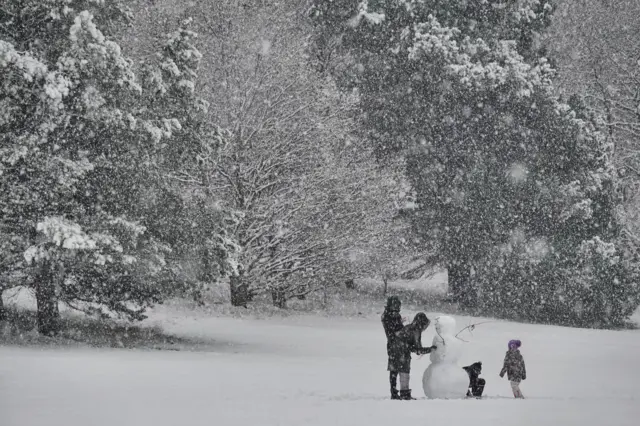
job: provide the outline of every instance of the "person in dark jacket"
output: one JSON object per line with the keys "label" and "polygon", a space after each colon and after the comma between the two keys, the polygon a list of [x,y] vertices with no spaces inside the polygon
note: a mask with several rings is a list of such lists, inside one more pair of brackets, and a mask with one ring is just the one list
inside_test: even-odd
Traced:
{"label": "person in dark jacket", "polygon": [[526,370],[524,360],[519,350],[521,344],[521,340],[510,340],[508,344],[508,350],[505,357],[503,367],[500,373],[500,377],[504,377],[506,372],[509,381],[515,398],[524,398],[520,390],[519,385],[522,380],[526,380]]}
{"label": "person in dark jacket", "polygon": [[389,366],[398,372],[400,381],[400,391],[399,396],[401,400],[412,400],[411,389],[409,389],[409,385],[411,362],[411,352],[421,355],[430,353],[436,346],[424,348],[421,342],[421,335],[426,330],[430,323],[430,321],[425,313],[419,312],[415,317],[412,323],[403,327],[396,335],[395,346],[391,348],[394,355],[394,364]]}
{"label": "person in dark jacket", "polygon": [[481,397],[486,383],[485,379],[479,378],[482,370],[482,362],[476,362],[472,364],[463,368],[469,376],[470,382],[469,386],[470,388],[467,393],[467,396]]}
{"label": "person in dark jacket", "polygon": [[397,347],[396,339],[397,339],[396,333],[400,331],[404,327],[402,318],[400,314],[401,302],[397,296],[392,296],[387,299],[387,303],[384,311],[382,315],[382,322],[387,341],[388,366],[391,395],[391,399],[397,400],[400,399],[397,387],[398,370],[394,367],[397,365],[396,357],[398,352],[393,348]]}

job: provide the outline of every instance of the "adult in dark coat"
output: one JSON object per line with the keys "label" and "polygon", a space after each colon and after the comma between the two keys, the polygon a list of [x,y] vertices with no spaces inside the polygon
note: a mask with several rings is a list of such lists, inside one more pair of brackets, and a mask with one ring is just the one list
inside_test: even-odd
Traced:
{"label": "adult in dark coat", "polygon": [[482,370],[482,362],[477,362],[470,365],[462,368],[468,373],[470,379],[470,383],[469,385],[470,389],[467,393],[467,396],[481,397],[486,383],[485,379],[479,378]]}
{"label": "adult in dark coat", "polygon": [[395,371],[398,371],[400,380],[400,399],[407,400],[415,399],[411,395],[411,389],[409,389],[409,384],[411,364],[411,352],[421,355],[430,353],[436,346],[427,347],[423,347],[421,341],[421,335],[426,330],[430,323],[430,321],[424,313],[420,312],[415,317],[412,323],[406,326],[396,334],[395,344],[392,349],[394,363],[389,367],[393,367]]}
{"label": "adult in dark coat", "polygon": [[396,367],[397,363],[396,357],[398,352],[395,348],[398,346],[396,333],[400,331],[404,327],[401,315],[400,316],[401,300],[396,296],[392,296],[387,299],[386,306],[381,318],[387,341],[388,366],[391,395],[391,399],[400,399],[397,387],[397,380],[399,372]]}

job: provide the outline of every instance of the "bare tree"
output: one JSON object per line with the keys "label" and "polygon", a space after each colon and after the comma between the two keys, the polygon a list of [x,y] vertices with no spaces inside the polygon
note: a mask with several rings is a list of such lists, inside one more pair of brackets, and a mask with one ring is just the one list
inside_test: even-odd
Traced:
{"label": "bare tree", "polygon": [[243,215],[236,229],[236,235],[241,247],[241,272],[231,280],[232,303],[243,304],[253,293],[270,292],[274,305],[283,307],[289,298],[302,297],[320,287],[362,272],[362,268],[350,260],[348,253],[359,247],[366,251],[379,244],[383,216],[394,216],[397,206],[390,201],[399,189],[399,180],[388,179],[391,173],[375,165],[370,152],[358,137],[354,123],[355,96],[341,96],[331,80],[311,68],[307,56],[308,49],[301,4],[292,3],[280,6],[252,4],[241,16],[234,15],[233,8],[217,10],[228,19],[226,27],[218,20],[208,23],[211,33],[223,37],[215,56],[222,60],[211,66],[214,70],[210,88],[215,97],[220,119],[233,134],[232,141],[224,151],[218,172],[218,189],[226,191],[228,203]]}
{"label": "bare tree", "polygon": [[627,186],[626,197],[636,192],[636,183],[640,178],[640,3],[634,0],[607,1],[603,0],[584,0],[577,2],[560,2],[554,19],[554,23],[547,38],[557,62],[560,87],[568,95],[582,93],[586,102],[603,120],[602,124],[609,138],[615,143],[618,168]]}
{"label": "bare tree", "polygon": [[620,190],[624,203],[618,215],[623,225],[622,237],[627,240],[626,247],[633,251],[640,245],[640,199],[637,195],[640,188],[640,3],[634,0],[584,0],[573,2],[559,2],[553,25],[547,39],[557,64],[560,87],[567,95],[581,94],[587,106],[601,118],[601,126],[615,147],[615,162],[621,183]]}
{"label": "bare tree", "polygon": [[[308,58],[308,30],[305,16],[305,1],[277,3],[233,0],[180,2],[157,0],[152,9],[145,8],[146,28],[156,21],[162,26],[189,16],[194,16],[194,28],[200,35],[204,79],[198,91],[211,102],[210,119],[229,130],[230,135],[218,158],[205,161],[214,168],[199,167],[202,173],[184,173],[179,178],[222,197],[222,204],[239,213],[231,237],[239,243],[239,271],[230,278],[231,301],[235,305],[245,305],[257,293],[268,293],[276,306],[284,307],[287,300],[354,276],[379,273],[373,254],[391,246],[393,219],[399,204],[401,165],[392,170],[377,166],[363,140],[357,134],[355,115],[356,96],[342,96],[329,78],[313,69]],[[150,50],[151,40],[141,40],[137,50],[142,57]],[[366,253],[354,260],[352,252]]]}

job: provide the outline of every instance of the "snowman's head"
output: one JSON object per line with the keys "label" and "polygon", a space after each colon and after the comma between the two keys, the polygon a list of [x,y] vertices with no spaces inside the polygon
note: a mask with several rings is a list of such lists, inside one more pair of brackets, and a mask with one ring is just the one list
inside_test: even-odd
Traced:
{"label": "snowman's head", "polygon": [[437,333],[441,336],[450,336],[455,334],[456,327],[456,323],[454,318],[449,316],[440,316],[435,319],[435,326]]}

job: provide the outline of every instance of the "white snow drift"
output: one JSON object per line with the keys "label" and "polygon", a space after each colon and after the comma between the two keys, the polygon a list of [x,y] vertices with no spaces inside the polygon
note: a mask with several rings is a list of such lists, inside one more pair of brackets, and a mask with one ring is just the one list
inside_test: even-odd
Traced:
{"label": "white snow drift", "polygon": [[[0,426],[249,426],[351,426],[428,425],[521,426],[557,425],[568,426],[636,426],[640,417],[640,390],[636,365],[640,356],[640,331],[615,332],[499,322],[483,324],[471,334],[464,332],[459,366],[482,360],[486,399],[389,401],[385,338],[379,318],[333,319],[302,317],[263,321],[185,317],[183,313],[168,313],[154,318],[173,332],[211,341],[212,353],[116,350],[0,348]],[[523,341],[521,351],[527,362],[528,378],[521,385],[526,400],[514,400],[507,381],[498,377],[509,339],[517,338]],[[422,374],[430,359],[416,357],[412,364],[412,387],[419,390]],[[456,316],[459,329],[477,320]],[[422,338],[428,342],[437,333],[430,326]],[[414,313],[403,310],[402,314],[411,317]]]}

